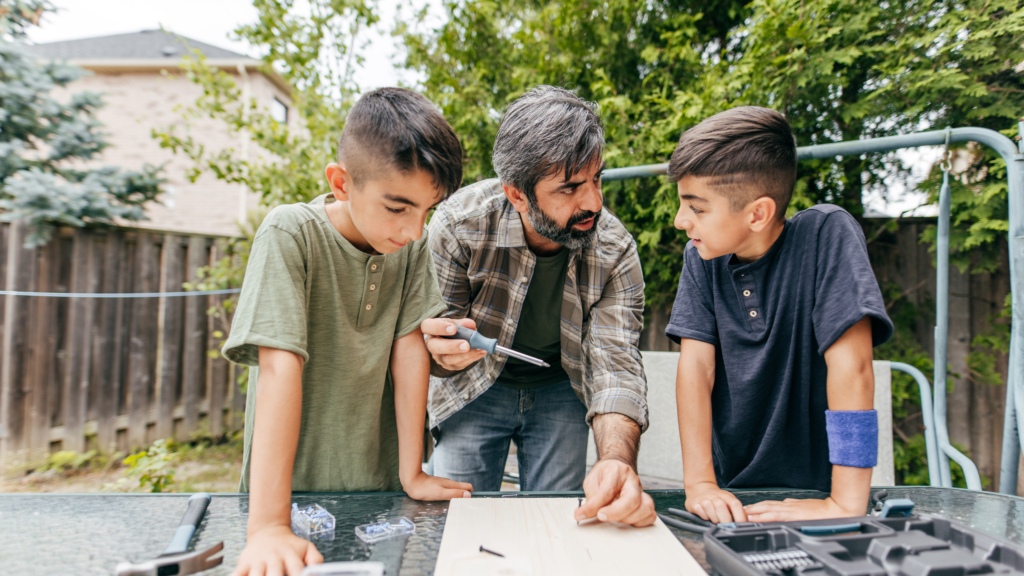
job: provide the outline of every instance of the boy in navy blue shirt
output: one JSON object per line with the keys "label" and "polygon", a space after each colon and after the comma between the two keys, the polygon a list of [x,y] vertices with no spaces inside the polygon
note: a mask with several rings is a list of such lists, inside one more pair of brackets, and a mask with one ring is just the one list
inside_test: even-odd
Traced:
{"label": "boy in navy blue shirt", "polygon": [[[789,124],[780,113],[765,108],[743,107],[723,112],[684,132],[671,158],[668,177],[677,182],[681,205],[674,224],[690,237],[667,335],[681,345],[677,382],[677,406],[683,453],[687,509],[714,522],[743,521],[765,522],[864,515],[869,499],[871,470],[877,458],[877,416],[873,407],[872,347],[888,340],[893,330],[868,258],[863,231],[851,215],[837,206],[819,205],[784,218],[796,179],[796,146]],[[787,487],[832,492],[828,499],[768,501],[744,507],[726,488]]]}

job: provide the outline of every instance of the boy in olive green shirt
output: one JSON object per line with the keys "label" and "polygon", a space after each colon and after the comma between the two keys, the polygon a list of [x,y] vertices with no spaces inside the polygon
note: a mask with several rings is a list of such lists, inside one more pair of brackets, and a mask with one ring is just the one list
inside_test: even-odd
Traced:
{"label": "boy in olive green shirt", "polygon": [[324,561],[314,545],[290,533],[291,491],[406,491],[412,498],[432,500],[469,496],[471,485],[429,476],[420,469],[429,369],[420,323],[447,309],[438,290],[431,253],[423,234],[427,213],[461,184],[462,147],[449,125],[424,97],[405,89],[385,88],[364,95],[349,113],[339,144],[338,162],[327,165],[326,174],[332,191],[306,204],[281,205],[268,215],[255,236],[238,307],[223,354],[232,361],[256,367],[250,371],[241,490],[251,493],[247,540],[234,575],[299,574],[305,565]]}

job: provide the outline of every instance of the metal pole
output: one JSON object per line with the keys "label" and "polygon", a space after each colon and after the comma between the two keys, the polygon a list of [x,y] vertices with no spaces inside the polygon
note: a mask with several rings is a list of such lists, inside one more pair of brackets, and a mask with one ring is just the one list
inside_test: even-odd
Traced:
{"label": "metal pole", "polygon": [[1008,375],[1007,390],[1004,414],[1004,425],[1000,472],[999,493],[1015,495],[1018,479],[1018,469],[1020,454],[1020,444],[1018,434],[1016,413],[1014,407],[1014,387],[1012,375]]}
{"label": "metal pole", "polygon": [[[1006,409],[1017,414],[1024,414],[1024,392],[1016,389],[1024,384],[1024,275],[1020,271],[1024,270],[1024,160],[1024,147],[1020,151],[1010,139],[993,130],[974,127],[949,129],[949,142],[977,142],[993,148],[1004,160],[1007,166],[1008,190],[1011,293],[1017,295],[1012,302],[1011,336]],[[805,160],[883,152],[912,147],[941,145],[947,142],[947,130],[940,130],[904,135],[802,147],[798,147],[798,160]],[[934,392],[936,400],[935,413],[937,440],[945,462],[947,456],[960,463],[968,477],[969,488],[976,483],[977,470],[971,461],[951,447],[946,430],[945,387],[936,383]],[[1014,463],[1024,439],[1024,427],[1017,426],[1016,443],[1011,445],[1004,441],[1000,492],[1016,493],[1016,465],[1007,467],[1008,452],[1013,454]],[[605,170],[603,180],[610,181],[665,174],[667,170],[667,164],[652,165]],[[945,310],[937,310],[937,315],[948,321]],[[1024,135],[1024,118],[1019,125],[1019,133]],[[939,466],[948,474],[948,466]],[[941,414],[938,402],[941,395]]]}
{"label": "metal pole", "polygon": [[[1019,150],[1008,150],[1017,154],[1000,153],[1006,161],[1008,185],[1010,270],[1011,290],[1011,336],[1008,373],[1006,410],[1014,413],[1006,417],[1004,425],[1016,429],[1016,436],[1010,437],[1004,429],[1004,439],[999,492],[1006,494],[1016,494],[1018,465],[1024,430],[1020,425],[1021,417],[1024,412],[1024,365],[1024,210],[1024,140]],[[1018,123],[1018,136],[1024,136],[1024,119]]]}
{"label": "metal pole", "polygon": [[[951,473],[948,456],[944,444],[949,444],[948,440],[946,395],[947,379],[949,274],[948,270],[951,200],[951,194],[949,184],[949,167],[947,163],[943,171],[943,182],[940,188],[939,205],[939,214],[937,222],[936,255],[936,324],[934,330],[934,367],[933,380],[935,389],[933,406],[935,411],[936,433],[940,448],[939,463],[941,486],[952,487]],[[948,163],[949,129],[946,133],[947,156],[943,161]]]}
{"label": "metal pole", "polygon": [[929,476],[929,484],[934,487],[941,487],[938,452],[935,438],[934,415],[932,407],[932,401],[931,388],[925,376],[916,367],[900,362],[890,362],[891,370],[902,371],[912,376],[918,384],[922,411],[922,418],[924,426],[924,435],[926,442],[926,453]]}
{"label": "metal pole", "polygon": [[667,174],[668,163],[658,164],[623,168],[607,169],[602,173],[602,181],[615,181],[628,179],[649,177]]}
{"label": "metal pole", "polygon": [[[898,149],[925,146],[944,145],[947,131],[941,130],[904,135],[809,146],[798,147],[798,160],[818,159],[890,151]],[[975,141],[986,145],[994,149],[1004,158],[1008,166],[1021,159],[1016,147],[1010,139],[995,131],[983,128],[967,127],[950,130],[950,142],[960,142]],[[651,176],[666,175],[668,163],[623,168],[607,169],[602,176],[603,181],[612,181]],[[1017,181],[1018,188],[1024,183]]]}

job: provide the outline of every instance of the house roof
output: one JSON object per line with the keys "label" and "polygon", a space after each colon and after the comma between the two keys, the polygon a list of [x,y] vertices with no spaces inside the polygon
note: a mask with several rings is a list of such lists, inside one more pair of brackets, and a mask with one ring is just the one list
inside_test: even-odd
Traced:
{"label": "house roof", "polygon": [[286,94],[291,94],[291,88],[278,72],[264,66],[261,61],[242,54],[221,48],[162,30],[145,30],[140,32],[30,45],[25,46],[29,52],[40,58],[50,60],[65,60],[70,63],[98,73],[108,73],[150,71],[155,72],[182,65],[184,56],[189,55],[191,49],[199,49],[204,54],[208,65],[226,70],[250,71],[263,74]]}
{"label": "house roof", "polygon": [[148,60],[161,59],[176,60],[189,53],[190,49],[200,49],[208,59],[230,59],[234,60],[249,59],[246,55],[221,48],[162,30],[145,30],[139,32],[38,44],[27,46],[28,51],[42,58],[57,60],[110,60],[143,59]]}

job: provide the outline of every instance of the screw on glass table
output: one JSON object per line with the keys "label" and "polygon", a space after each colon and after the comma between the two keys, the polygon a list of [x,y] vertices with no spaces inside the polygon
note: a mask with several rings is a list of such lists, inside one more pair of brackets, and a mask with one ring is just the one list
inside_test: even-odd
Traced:
{"label": "screw on glass table", "polygon": [[[111,575],[117,563],[150,558],[159,553],[175,532],[189,494],[0,494],[0,567],[8,574],[50,574]],[[388,573],[406,576],[433,574],[447,512],[447,502],[416,502],[399,493],[296,494],[293,499],[301,506],[317,502],[336,517],[335,539],[316,543],[327,561],[374,560],[385,563]],[[1024,498],[993,493],[930,487],[889,487],[889,498],[909,498],[917,504],[917,511],[936,514],[1024,545]],[[244,494],[215,494],[192,545],[200,549],[222,539],[225,543],[224,564],[202,574],[210,576],[230,575],[244,544],[249,498]],[[370,545],[363,544],[354,534],[354,527],[404,515],[417,524],[415,534]],[[744,505],[770,499],[825,497],[820,492],[784,490],[735,490]],[[685,496],[682,490],[651,490],[658,511],[683,507]],[[689,551],[707,568],[701,535],[671,529]],[[519,493],[517,497],[577,497],[577,492]],[[511,493],[487,493],[474,497],[502,497]]]}

